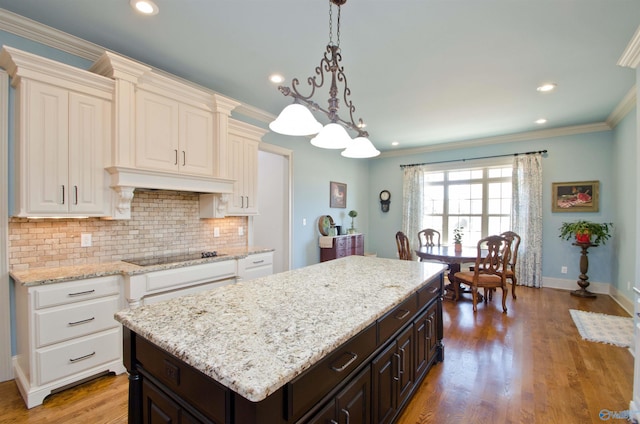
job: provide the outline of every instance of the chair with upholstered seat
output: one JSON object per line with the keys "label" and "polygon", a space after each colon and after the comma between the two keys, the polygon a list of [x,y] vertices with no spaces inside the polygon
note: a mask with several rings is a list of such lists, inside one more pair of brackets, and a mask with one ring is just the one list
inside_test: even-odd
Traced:
{"label": "chair with upholstered seat", "polygon": [[512,295],[513,299],[516,299],[515,289],[517,284],[516,269],[516,265],[521,237],[516,233],[512,231],[508,231],[501,233],[501,235],[510,239],[511,239],[510,248],[510,258],[508,266],[506,272],[506,278],[511,281],[512,289]]}
{"label": "chair with upholstered seat", "polygon": [[510,250],[511,240],[501,235],[495,235],[481,239],[477,245],[477,255],[473,271],[464,271],[455,273],[454,278],[455,282],[453,287],[456,291],[456,299],[459,284],[464,284],[471,287],[473,299],[473,311],[477,312],[477,302],[478,296],[477,292],[479,288],[485,289],[484,301],[487,302],[487,290],[502,288],[502,306],[505,313],[507,312],[506,301],[508,289],[506,281],[506,271],[509,266]]}
{"label": "chair with upholstered seat", "polygon": [[419,245],[420,247],[425,246],[440,246],[440,240],[441,236],[440,232],[434,229],[428,228],[422,230],[418,232]]}
{"label": "chair with upholstered seat", "polygon": [[408,237],[401,231],[396,232],[396,241],[398,252],[399,259],[404,260],[412,260],[412,256],[411,252]]}

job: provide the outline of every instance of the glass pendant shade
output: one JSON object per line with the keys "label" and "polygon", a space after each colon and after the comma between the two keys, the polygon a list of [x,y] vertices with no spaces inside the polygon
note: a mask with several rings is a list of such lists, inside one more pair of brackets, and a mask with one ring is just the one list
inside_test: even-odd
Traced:
{"label": "glass pendant shade", "polygon": [[311,144],[317,147],[328,149],[345,149],[352,141],[346,130],[342,125],[335,123],[329,123],[323,127],[316,137],[311,140]]}
{"label": "glass pendant shade", "polygon": [[369,158],[374,157],[379,155],[380,153],[368,139],[364,137],[358,137],[353,140],[341,154],[342,156],[350,158]]}
{"label": "glass pendant shade", "polygon": [[317,121],[309,109],[303,105],[298,103],[294,103],[284,108],[276,119],[269,124],[269,128],[276,133],[293,136],[304,136],[316,134],[322,129],[322,124]]}

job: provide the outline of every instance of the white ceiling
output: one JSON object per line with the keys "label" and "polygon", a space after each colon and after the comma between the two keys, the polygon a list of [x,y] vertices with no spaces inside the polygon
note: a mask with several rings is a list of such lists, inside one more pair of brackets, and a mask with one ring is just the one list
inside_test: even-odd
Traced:
{"label": "white ceiling", "polygon": [[[342,8],[341,47],[345,71],[356,111],[355,116],[366,121],[371,140],[379,150],[392,150],[391,141],[399,142],[399,149],[546,129],[604,122],[635,84],[635,71],[616,64],[640,24],[640,0],[349,0]],[[289,102],[267,78],[276,71],[290,79],[298,77],[303,85],[319,64],[329,39],[327,0],[156,0],[160,14],[147,18],[134,13],[127,0],[0,0],[0,7],[29,18],[169,72],[276,115]],[[553,82],[559,85],[554,93],[538,93],[535,87],[544,82]],[[323,88],[313,99],[325,107],[329,88]],[[543,127],[533,122],[540,117],[549,119]],[[334,6],[334,27],[338,12]]]}

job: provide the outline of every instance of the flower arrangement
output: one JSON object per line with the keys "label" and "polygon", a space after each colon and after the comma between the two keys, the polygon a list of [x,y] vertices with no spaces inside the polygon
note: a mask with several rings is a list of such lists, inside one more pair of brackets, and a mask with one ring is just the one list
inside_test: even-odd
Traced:
{"label": "flower arrangement", "polygon": [[454,244],[461,244],[463,233],[464,227],[457,227],[453,229],[454,237]]}
{"label": "flower arrangement", "polygon": [[355,233],[356,230],[354,226],[354,218],[357,217],[358,214],[356,210],[352,210],[348,212],[348,214],[351,218],[351,227],[349,230],[350,233]]}
{"label": "flower arrangement", "polygon": [[560,232],[559,237],[566,240],[570,240],[574,236],[577,242],[582,243],[589,243],[605,245],[607,240],[611,237],[610,228],[614,225],[611,223],[598,223],[582,220],[574,222],[564,222],[560,228]]}

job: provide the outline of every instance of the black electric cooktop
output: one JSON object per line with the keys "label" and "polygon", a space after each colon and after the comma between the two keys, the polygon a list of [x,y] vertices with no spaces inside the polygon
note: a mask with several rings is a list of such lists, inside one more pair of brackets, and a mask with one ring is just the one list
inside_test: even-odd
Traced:
{"label": "black electric cooktop", "polygon": [[140,266],[147,266],[168,264],[188,261],[221,256],[225,256],[224,254],[220,254],[215,251],[206,251],[208,252],[193,253],[176,255],[166,256],[161,256],[127,259],[123,259],[123,262],[125,262]]}

